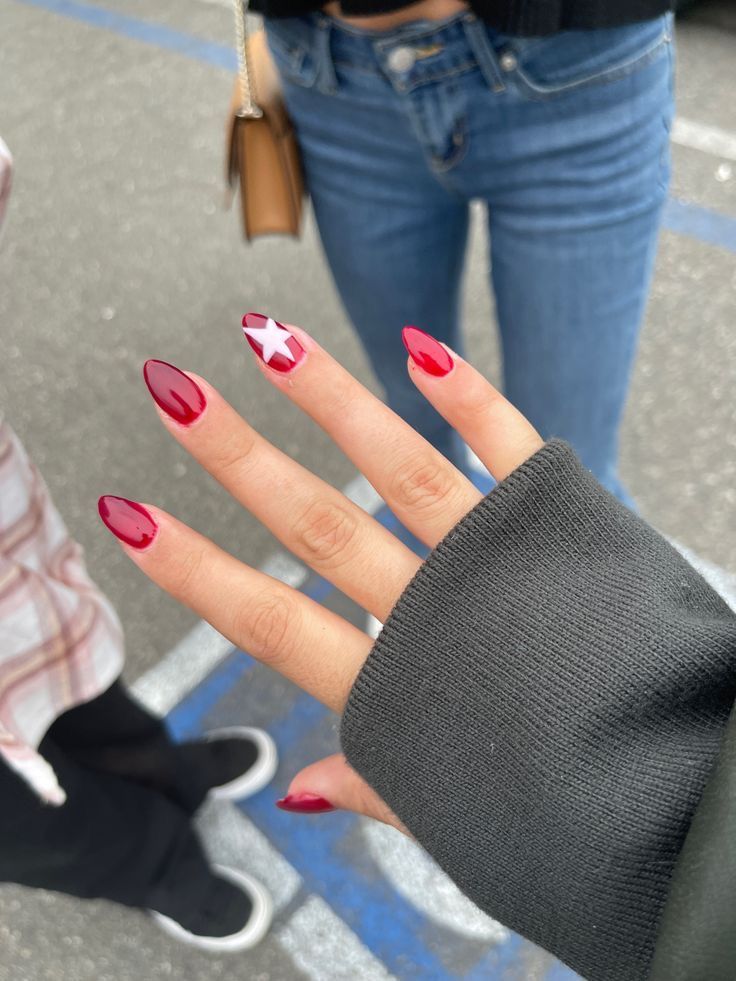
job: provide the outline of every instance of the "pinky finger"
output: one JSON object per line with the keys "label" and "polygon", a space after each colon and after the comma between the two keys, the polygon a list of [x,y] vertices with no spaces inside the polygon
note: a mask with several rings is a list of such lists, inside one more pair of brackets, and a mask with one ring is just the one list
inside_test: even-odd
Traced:
{"label": "pinky finger", "polygon": [[122,541],[125,552],[142,571],[168,593],[194,611],[237,646],[285,676],[337,712],[342,710],[353,682],[371,646],[371,639],[352,624],[277,580],[238,561],[209,540],[159,509],[114,497],[102,497],[98,508],[104,524]]}

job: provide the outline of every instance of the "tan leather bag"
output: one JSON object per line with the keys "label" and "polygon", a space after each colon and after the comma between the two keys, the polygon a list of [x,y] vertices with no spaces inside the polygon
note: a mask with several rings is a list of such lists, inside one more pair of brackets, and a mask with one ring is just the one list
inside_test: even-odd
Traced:
{"label": "tan leather bag", "polygon": [[299,235],[303,208],[304,186],[298,146],[294,129],[283,102],[277,71],[268,50],[264,30],[259,30],[248,39],[246,31],[246,14],[241,0],[234,0],[239,69],[231,104],[227,130],[226,175],[231,197],[236,194],[239,187],[244,236],[249,241],[256,237],[269,234]]}

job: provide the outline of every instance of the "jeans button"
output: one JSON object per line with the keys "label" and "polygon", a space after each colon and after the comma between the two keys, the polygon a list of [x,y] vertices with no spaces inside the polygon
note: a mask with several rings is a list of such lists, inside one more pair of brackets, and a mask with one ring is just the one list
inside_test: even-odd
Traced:
{"label": "jeans button", "polygon": [[389,69],[397,74],[409,71],[413,66],[416,60],[416,54],[413,48],[406,46],[401,46],[392,50],[389,54],[387,60]]}
{"label": "jeans button", "polygon": [[499,64],[503,71],[508,72],[514,71],[518,65],[518,60],[515,54],[510,51],[506,51],[500,56]]}

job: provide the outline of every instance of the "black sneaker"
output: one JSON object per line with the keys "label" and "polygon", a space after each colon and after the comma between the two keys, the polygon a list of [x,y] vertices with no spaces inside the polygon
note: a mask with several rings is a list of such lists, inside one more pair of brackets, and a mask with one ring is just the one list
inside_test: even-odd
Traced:
{"label": "black sneaker", "polygon": [[268,784],[274,777],[278,763],[277,750],[272,738],[262,729],[235,726],[209,731],[196,741],[184,744],[180,749],[185,766],[198,775],[199,785],[205,784],[208,798],[233,800],[244,799],[256,793]]}
{"label": "black sneaker", "polygon": [[179,916],[177,920],[152,910],[151,915],[163,931],[175,939],[201,950],[217,953],[242,951],[256,946],[263,938],[269,929],[273,915],[271,898],[262,885],[247,875],[234,869],[221,866],[213,866],[214,875],[210,886],[196,908],[187,917]]}
{"label": "black sneaker", "polygon": [[226,729],[214,729],[193,742],[182,743],[178,748],[179,765],[181,770],[179,784],[189,780],[197,807],[205,796],[219,798],[223,800],[241,800],[245,797],[250,797],[272,781],[278,765],[278,757],[273,739],[261,729],[251,729],[245,726],[231,726]]}

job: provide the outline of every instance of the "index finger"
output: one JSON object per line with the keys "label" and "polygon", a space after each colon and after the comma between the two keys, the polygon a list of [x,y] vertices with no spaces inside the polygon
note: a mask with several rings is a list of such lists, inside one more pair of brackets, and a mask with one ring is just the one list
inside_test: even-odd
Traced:
{"label": "index finger", "polygon": [[409,354],[408,371],[414,384],[471,448],[497,481],[503,480],[543,445],[543,440],[528,420],[470,364],[419,328],[406,326],[402,335]]}

